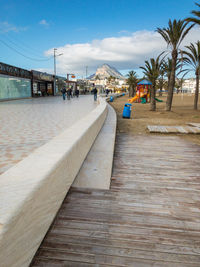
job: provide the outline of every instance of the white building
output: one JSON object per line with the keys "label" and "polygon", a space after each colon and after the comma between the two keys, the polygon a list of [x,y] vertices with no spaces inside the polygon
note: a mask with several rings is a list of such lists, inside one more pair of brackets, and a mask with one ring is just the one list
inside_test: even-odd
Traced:
{"label": "white building", "polygon": [[195,78],[192,78],[184,80],[182,87],[183,91],[185,91],[189,93],[195,93],[196,85],[196,80]]}
{"label": "white building", "polygon": [[89,81],[92,82],[96,85],[94,86],[101,86],[105,88],[108,87],[112,87],[121,88],[123,84],[124,85],[126,84],[126,80],[121,80],[116,78],[115,80],[108,82],[108,79],[106,78],[102,79],[98,79],[96,80],[94,79]]}

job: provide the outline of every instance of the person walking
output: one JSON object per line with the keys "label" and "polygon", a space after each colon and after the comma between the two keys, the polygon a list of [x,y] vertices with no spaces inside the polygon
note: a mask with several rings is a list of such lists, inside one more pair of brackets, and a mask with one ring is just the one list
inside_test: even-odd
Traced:
{"label": "person walking", "polygon": [[94,97],[94,101],[98,100],[97,99],[97,92],[98,92],[96,88],[96,86],[93,90]]}
{"label": "person walking", "polygon": [[71,86],[71,96],[70,94],[71,98],[73,98],[74,95],[73,86]]}
{"label": "person walking", "polygon": [[107,90],[106,88],[106,98],[108,96],[109,92],[108,88]]}
{"label": "person walking", "polygon": [[71,93],[71,89],[70,87],[67,91],[67,99],[70,100]]}
{"label": "person walking", "polygon": [[64,101],[66,97],[66,89],[64,88],[62,88],[61,91],[63,99]]}
{"label": "person walking", "polygon": [[79,90],[77,89],[75,89],[75,95],[78,99],[79,95]]}

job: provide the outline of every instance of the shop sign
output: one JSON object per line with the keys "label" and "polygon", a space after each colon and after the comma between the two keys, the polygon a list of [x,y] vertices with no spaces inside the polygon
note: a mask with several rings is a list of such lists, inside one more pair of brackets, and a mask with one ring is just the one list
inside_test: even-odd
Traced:
{"label": "shop sign", "polygon": [[51,81],[49,82],[53,81],[53,75],[48,74],[46,73],[35,71],[32,70],[34,80],[35,79],[36,79],[44,81]]}
{"label": "shop sign", "polygon": [[19,77],[26,78],[31,78],[31,76],[32,76],[30,72],[24,69],[18,68],[14,66],[8,65],[0,62],[0,73],[3,74]]}

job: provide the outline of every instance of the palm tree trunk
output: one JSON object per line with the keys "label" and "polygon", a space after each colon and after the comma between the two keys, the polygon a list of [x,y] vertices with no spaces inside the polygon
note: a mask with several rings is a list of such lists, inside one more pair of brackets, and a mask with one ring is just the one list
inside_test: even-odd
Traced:
{"label": "palm tree trunk", "polygon": [[162,96],[162,91],[163,87],[161,87],[159,92],[159,96]]}
{"label": "palm tree trunk", "polygon": [[169,82],[168,92],[166,104],[166,111],[171,111],[173,97],[173,93],[175,84],[176,65],[177,61],[177,50],[173,50],[172,53],[172,68],[170,77]]}
{"label": "palm tree trunk", "polygon": [[170,79],[170,75],[168,75],[167,88],[169,90]]}
{"label": "palm tree trunk", "polygon": [[135,90],[136,92],[135,87],[136,86],[133,86],[132,95],[133,98],[135,95]]}
{"label": "palm tree trunk", "polygon": [[162,76],[159,86],[160,84],[159,88],[160,86],[159,95],[160,96],[162,96],[163,86],[164,80]]}
{"label": "palm tree trunk", "polygon": [[196,87],[195,91],[194,104],[194,110],[197,110],[198,108],[198,103],[199,89],[199,71],[197,71],[196,74]]}
{"label": "palm tree trunk", "polygon": [[130,85],[129,88],[129,97],[132,97],[133,93],[132,91],[133,91],[132,85]]}
{"label": "palm tree trunk", "polygon": [[151,96],[150,112],[151,111],[156,111],[156,107],[155,94],[155,88],[156,86],[154,82],[152,85]]}

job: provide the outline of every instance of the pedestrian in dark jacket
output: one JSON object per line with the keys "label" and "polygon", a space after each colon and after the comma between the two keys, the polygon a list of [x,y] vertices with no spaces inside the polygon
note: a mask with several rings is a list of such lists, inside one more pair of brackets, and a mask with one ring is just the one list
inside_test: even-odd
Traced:
{"label": "pedestrian in dark jacket", "polygon": [[109,92],[109,90],[107,89],[105,90],[106,94],[106,98],[108,96]]}
{"label": "pedestrian in dark jacket", "polygon": [[71,89],[70,87],[67,91],[67,99],[70,100],[71,94],[72,94]]}
{"label": "pedestrian in dark jacket", "polygon": [[71,96],[70,94],[71,98],[73,98],[74,95],[73,86],[71,86]]}
{"label": "pedestrian in dark jacket", "polygon": [[79,95],[79,90],[77,89],[75,89],[75,95],[78,99]]}
{"label": "pedestrian in dark jacket", "polygon": [[94,97],[94,101],[98,100],[97,99],[97,92],[98,92],[96,88],[96,86],[93,90]]}
{"label": "pedestrian in dark jacket", "polygon": [[66,94],[66,89],[64,88],[62,88],[61,91],[63,98],[63,100],[65,100]]}

